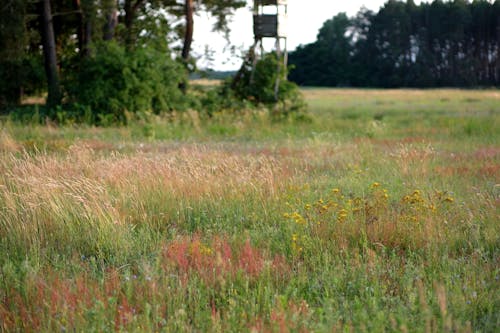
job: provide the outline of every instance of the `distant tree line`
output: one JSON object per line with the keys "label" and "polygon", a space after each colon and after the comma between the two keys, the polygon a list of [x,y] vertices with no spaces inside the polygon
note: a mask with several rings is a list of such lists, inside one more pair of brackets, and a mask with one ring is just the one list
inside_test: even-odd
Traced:
{"label": "distant tree line", "polygon": [[316,42],[300,47],[289,55],[290,63],[295,66],[288,78],[301,85],[328,86],[405,87],[433,87],[446,86],[455,87],[500,86],[500,1],[475,0],[471,2],[466,0],[444,1],[440,0],[416,5],[413,0],[402,1],[389,0],[377,13],[362,8],[355,17],[349,17],[342,12],[324,23],[317,36]]}

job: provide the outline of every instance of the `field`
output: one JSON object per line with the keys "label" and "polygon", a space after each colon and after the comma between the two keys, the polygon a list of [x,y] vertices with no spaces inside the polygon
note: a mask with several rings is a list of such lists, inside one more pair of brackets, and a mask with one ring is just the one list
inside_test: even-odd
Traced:
{"label": "field", "polygon": [[57,332],[159,331],[242,332],[495,332],[500,326],[500,91],[305,89],[311,115],[305,119],[274,122],[261,113],[217,114],[208,120],[192,112],[118,128],[44,125],[21,126],[4,118],[0,126],[0,331]]}

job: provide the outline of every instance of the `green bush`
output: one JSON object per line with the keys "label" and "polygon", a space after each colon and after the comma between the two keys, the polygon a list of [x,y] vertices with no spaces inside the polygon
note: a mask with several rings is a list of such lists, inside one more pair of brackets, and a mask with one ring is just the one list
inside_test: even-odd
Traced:
{"label": "green bush", "polygon": [[64,84],[70,103],[76,103],[82,106],[90,107],[93,122],[98,124],[111,122],[126,123],[127,119],[127,113],[150,112],[157,114],[182,109],[187,105],[185,99],[179,88],[179,84],[185,81],[186,73],[182,66],[172,59],[169,54],[149,47],[129,51],[115,43],[110,42],[96,45],[91,56],[82,60],[80,70],[76,75],[67,77]]}
{"label": "green bush", "polygon": [[227,82],[217,88],[201,92],[197,97],[199,104],[197,108],[199,112],[210,117],[217,113],[229,111],[230,112],[235,112],[252,109],[252,104],[243,99],[237,98],[232,90],[231,91],[230,86]]}
{"label": "green bush", "polygon": [[[282,65],[278,73],[278,56],[274,53],[269,53],[257,62],[252,76],[252,64],[247,61],[242,68],[239,77],[231,81],[226,81],[226,89],[229,84],[235,97],[240,100],[247,100],[256,105],[264,105],[270,109],[273,116],[280,117],[287,116],[291,114],[300,114],[305,112],[306,106],[298,87],[296,84],[285,79],[287,71]],[[275,95],[275,86],[278,75],[280,78],[277,97]]]}

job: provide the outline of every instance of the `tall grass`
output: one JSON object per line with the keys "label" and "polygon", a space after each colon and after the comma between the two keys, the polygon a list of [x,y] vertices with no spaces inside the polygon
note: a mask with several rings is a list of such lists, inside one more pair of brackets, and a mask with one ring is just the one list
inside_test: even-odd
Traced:
{"label": "tall grass", "polygon": [[[0,137],[0,331],[226,331],[279,332],[296,331],[493,332],[500,326],[499,185],[500,148],[498,144],[498,109],[489,102],[497,92],[461,92],[309,90],[312,123],[273,123],[261,117],[256,126],[252,120],[221,115],[195,126],[161,122],[149,124],[156,134],[140,131],[141,125],[118,129],[33,127],[29,130],[8,122]],[[427,104],[450,103],[457,98],[462,98],[442,113],[425,111]],[[239,128],[232,136],[211,130],[211,126]],[[478,114],[463,113],[463,103],[476,105]],[[474,118],[470,132],[463,125]],[[412,122],[427,118],[426,126]],[[366,98],[362,108],[356,95]]]}

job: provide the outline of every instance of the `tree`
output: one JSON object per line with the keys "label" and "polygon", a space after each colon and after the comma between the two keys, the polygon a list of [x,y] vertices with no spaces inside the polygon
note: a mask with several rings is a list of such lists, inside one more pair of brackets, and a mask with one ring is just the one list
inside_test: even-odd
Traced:
{"label": "tree", "polygon": [[0,71],[2,79],[0,83],[0,106],[13,103],[19,103],[22,95],[22,85],[19,79],[22,75],[21,70],[21,60],[24,56],[23,44],[26,39],[26,29],[24,21],[26,6],[24,0],[10,0],[0,6]]}
{"label": "tree", "polygon": [[39,4],[42,29],[42,40],[44,59],[48,90],[47,105],[50,109],[60,104],[62,97],[58,70],[57,65],[56,43],[54,34],[53,23],[53,18],[51,9],[50,0],[42,0]]}
{"label": "tree", "polygon": [[403,86],[429,87],[436,86],[458,86],[499,85],[500,41],[500,1],[475,0],[471,2],[464,0],[443,1],[439,0],[418,5],[412,0],[403,1],[389,0],[376,14],[361,10],[355,18],[337,17],[326,22],[321,29],[316,42],[300,47],[290,54],[290,62],[298,67],[291,73],[290,78],[301,84],[328,85],[337,85],[345,82],[357,86],[398,87]]}
{"label": "tree", "polygon": [[185,22],[185,28],[184,41],[181,56],[183,60],[187,63],[189,60],[190,51],[193,38],[194,28],[194,7],[193,0],[185,0],[184,8]]}
{"label": "tree", "polygon": [[114,37],[116,27],[118,24],[118,7],[117,0],[107,0],[103,2],[104,4],[105,22],[103,30],[103,39],[106,41],[112,40]]}
{"label": "tree", "polygon": [[290,73],[290,79],[295,80],[300,84],[307,84],[333,86],[346,86],[351,85],[352,75],[351,70],[352,36],[352,32],[350,33],[351,22],[345,13],[340,13],[331,19],[325,22],[319,31],[316,42],[310,45],[302,46],[290,55],[290,62],[295,65],[296,69]]}
{"label": "tree", "polygon": [[182,0],[182,2],[175,0],[167,0],[166,4],[169,11],[174,17],[183,17],[185,24],[181,26],[179,33],[183,38],[181,57],[186,64],[188,64],[190,60],[190,54],[194,30],[194,15],[199,12],[206,12],[213,16],[216,20],[213,29],[215,31],[225,33],[227,34],[229,30],[228,25],[229,19],[236,9],[243,7],[247,2],[244,0],[200,0],[195,3],[193,0]]}

